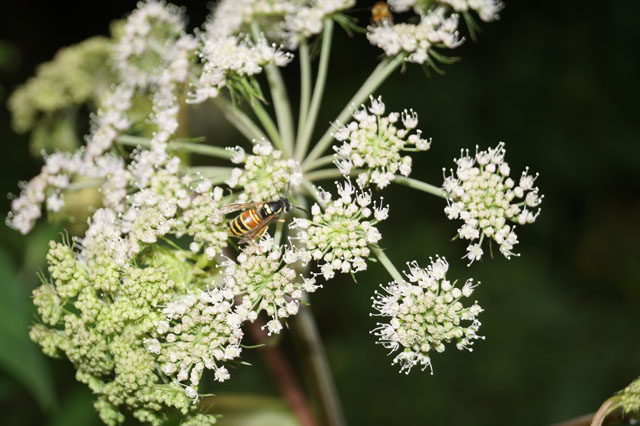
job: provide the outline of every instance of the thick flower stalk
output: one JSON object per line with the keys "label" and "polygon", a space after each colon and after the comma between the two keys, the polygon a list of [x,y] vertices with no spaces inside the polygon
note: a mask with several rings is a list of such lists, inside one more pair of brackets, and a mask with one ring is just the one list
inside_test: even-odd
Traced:
{"label": "thick flower stalk", "polygon": [[518,240],[515,230],[515,224],[523,225],[535,222],[540,212],[539,206],[543,198],[534,184],[537,176],[528,175],[528,169],[523,172],[518,182],[510,178],[510,167],[504,158],[505,154],[504,143],[500,143],[495,147],[484,151],[476,149],[475,157],[470,156],[468,151],[461,151],[461,157],[455,160],[457,167],[454,175],[453,169],[450,176],[446,177],[443,185],[448,197],[448,204],[444,211],[449,219],[460,219],[465,222],[458,230],[458,237],[470,241],[466,257],[471,263],[482,258],[484,251],[481,246],[485,238],[495,241],[499,246],[500,252],[507,258],[516,254],[512,251]]}
{"label": "thick flower stalk", "polygon": [[[371,97],[371,104],[367,109],[364,105],[353,113],[354,121],[338,129],[333,135],[336,140],[343,142],[341,146],[333,146],[336,152],[335,161],[338,168],[347,176],[351,173],[352,168],[365,169],[357,177],[358,186],[365,187],[370,183],[374,184],[380,189],[385,187],[393,180],[396,173],[406,177],[411,174],[412,158],[408,155],[401,155],[405,152],[416,151],[425,151],[430,148],[431,140],[422,138],[422,133],[419,129],[412,133],[418,123],[417,114],[412,110],[406,110],[401,114],[393,112],[385,116],[385,106],[380,97],[375,99]],[[404,128],[399,127],[400,122]]]}
{"label": "thick flower stalk", "polygon": [[436,257],[426,268],[422,268],[415,262],[408,263],[410,273],[406,273],[407,281],[393,281],[386,286],[382,286],[383,292],[376,292],[373,305],[376,311],[374,315],[388,318],[388,322],[378,323],[378,327],[371,332],[378,337],[378,342],[392,353],[398,352],[391,363],[400,365],[400,371],[408,374],[414,366],[421,366],[423,370],[427,367],[431,368],[431,351],[444,352],[446,343],[454,342],[459,350],[466,349],[470,351],[475,339],[482,338],[476,334],[481,324],[476,318],[483,309],[476,303],[465,308],[461,300],[470,296],[478,284],[474,284],[472,279],[467,280],[462,287],[458,287],[446,278],[449,266],[444,258]]}

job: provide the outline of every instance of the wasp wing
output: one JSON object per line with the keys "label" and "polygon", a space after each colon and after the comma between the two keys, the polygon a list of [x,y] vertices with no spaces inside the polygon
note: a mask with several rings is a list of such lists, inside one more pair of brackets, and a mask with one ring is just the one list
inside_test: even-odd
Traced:
{"label": "wasp wing", "polygon": [[265,203],[262,202],[254,202],[250,203],[234,203],[228,204],[222,207],[222,210],[223,214],[226,214],[234,212],[240,210],[245,210],[253,208],[255,208]]}
{"label": "wasp wing", "polygon": [[260,237],[264,233],[271,222],[279,216],[277,214],[273,214],[266,217],[253,229],[247,233],[240,239],[239,244],[243,244],[248,242],[253,239]]}

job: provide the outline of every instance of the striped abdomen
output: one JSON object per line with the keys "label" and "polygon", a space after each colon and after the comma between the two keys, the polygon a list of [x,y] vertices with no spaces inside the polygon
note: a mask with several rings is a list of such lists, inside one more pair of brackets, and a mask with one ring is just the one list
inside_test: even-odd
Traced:
{"label": "striped abdomen", "polygon": [[238,237],[242,237],[250,231],[257,227],[262,220],[259,214],[257,209],[253,208],[253,209],[246,210],[234,218],[230,225],[230,232],[232,236]]}

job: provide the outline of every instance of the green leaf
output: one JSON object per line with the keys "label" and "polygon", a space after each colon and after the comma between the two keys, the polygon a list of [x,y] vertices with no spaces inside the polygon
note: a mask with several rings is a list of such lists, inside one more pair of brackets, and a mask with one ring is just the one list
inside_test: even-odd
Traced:
{"label": "green leaf", "polygon": [[47,368],[44,358],[37,345],[30,341],[28,337],[29,319],[29,311],[26,306],[29,296],[24,284],[19,280],[11,263],[11,259],[4,249],[0,248],[0,349],[0,367],[26,387],[38,402],[43,410],[49,410],[55,406],[54,392],[50,372]]}

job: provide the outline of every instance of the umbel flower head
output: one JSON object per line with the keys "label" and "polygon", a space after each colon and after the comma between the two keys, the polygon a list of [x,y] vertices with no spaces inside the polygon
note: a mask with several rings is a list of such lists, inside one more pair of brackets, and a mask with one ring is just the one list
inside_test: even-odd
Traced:
{"label": "umbel flower head", "polygon": [[168,58],[172,56],[172,51],[179,45],[178,40],[185,36],[185,20],[181,9],[176,6],[156,1],[139,2],[138,8],[131,13],[123,29],[123,33],[115,49],[115,62],[120,71],[120,75],[132,85],[145,86],[151,83],[157,83]]}
{"label": "umbel flower head", "polygon": [[469,11],[475,11],[483,21],[488,22],[499,19],[499,13],[504,6],[502,2],[498,0],[438,0],[434,1],[426,0],[389,0],[389,5],[394,12],[405,12],[411,9],[418,14],[426,12],[434,3],[451,7],[455,12],[465,13]]}
{"label": "umbel flower head", "polygon": [[[77,370],[76,379],[88,385],[97,398],[94,404],[101,418],[108,426],[124,422],[124,412],[129,412],[141,422],[160,424],[166,421],[171,412],[178,412],[187,418],[196,414],[193,395],[176,381],[167,380],[158,369],[163,348],[173,343],[156,329],[166,321],[161,307],[186,292],[205,285],[197,275],[192,274],[193,265],[182,253],[157,246],[149,248],[133,262],[119,266],[112,257],[102,254],[82,256],[69,245],[51,242],[47,258],[51,281],[46,281],[32,293],[42,322],[30,330],[30,338],[40,344],[47,355],[68,358]],[[195,318],[193,310],[188,312],[189,316],[180,317],[181,322],[170,326],[172,331],[181,326],[180,339],[187,339]],[[200,347],[191,342],[190,349],[195,352]],[[217,329],[217,336],[230,334]],[[218,312],[225,312],[221,305],[216,305]],[[209,424],[216,420],[210,415]],[[186,357],[174,360],[184,362]]]}
{"label": "umbel flower head", "polygon": [[372,315],[388,318],[388,322],[377,323],[377,328],[372,331],[378,338],[378,343],[390,350],[390,354],[398,351],[391,364],[400,364],[400,371],[408,374],[414,366],[431,367],[431,351],[444,352],[446,343],[454,342],[459,350],[466,349],[470,351],[475,339],[482,338],[476,334],[481,324],[476,318],[483,309],[476,303],[468,307],[464,306],[461,300],[470,296],[478,284],[474,284],[472,279],[467,280],[461,288],[447,279],[448,264],[444,258],[437,257],[425,268],[421,268],[415,261],[408,264],[410,272],[406,274],[408,281],[393,281],[386,286],[382,286],[383,292],[376,291],[372,306],[378,312]]}
{"label": "umbel flower head", "polygon": [[345,181],[341,184],[336,182],[338,189],[339,198],[332,200],[329,193],[322,191],[321,196],[324,207],[314,204],[311,210],[312,219],[295,219],[291,226],[293,229],[300,228],[298,235],[299,241],[304,244],[305,249],[312,258],[317,261],[321,268],[321,272],[325,279],[331,279],[337,271],[344,273],[356,272],[366,270],[367,266],[365,259],[370,255],[370,245],[376,245],[382,236],[375,225],[388,217],[388,207],[373,204],[370,192],[358,191],[349,181]]}
{"label": "umbel flower head", "polygon": [[407,176],[411,173],[412,159],[409,155],[402,156],[401,152],[412,151],[425,151],[430,148],[431,140],[422,138],[421,129],[411,133],[416,127],[418,122],[417,114],[412,110],[405,110],[402,114],[392,112],[385,116],[385,106],[380,97],[376,98],[371,97],[371,105],[367,108],[363,105],[353,113],[354,121],[345,126],[339,128],[333,135],[336,140],[343,142],[341,146],[333,146],[336,152],[335,163],[344,175],[349,175],[353,167],[366,169],[356,178],[360,188],[372,183],[381,189],[387,186],[393,179],[396,173]]}
{"label": "umbel flower head", "polygon": [[452,49],[458,47],[462,42],[458,30],[458,14],[449,15],[445,9],[441,8],[431,9],[425,14],[421,14],[419,24],[408,23],[372,25],[367,28],[367,37],[371,44],[382,49],[386,56],[406,55],[406,61],[421,64],[434,64],[431,56],[438,57],[433,48],[442,47]]}
{"label": "umbel flower head", "polygon": [[517,184],[510,176],[510,167],[504,159],[505,154],[504,143],[499,143],[496,147],[483,151],[477,149],[474,157],[470,156],[468,150],[461,152],[461,157],[455,160],[457,167],[454,175],[453,169],[450,176],[445,177],[443,187],[449,198],[445,212],[449,219],[460,219],[465,222],[458,230],[459,237],[470,241],[466,257],[471,263],[482,258],[484,251],[481,246],[485,238],[491,239],[499,244],[500,251],[507,259],[514,254],[512,250],[518,240],[515,230],[515,223],[522,225],[535,222],[540,212],[539,206],[543,197],[534,183],[537,177],[528,174],[528,167],[522,174]]}
{"label": "umbel flower head", "polygon": [[300,254],[291,247],[277,247],[273,245],[273,239],[267,234],[258,245],[250,245],[238,255],[236,261],[229,259],[223,263],[223,280],[225,284],[234,294],[242,299],[243,305],[248,306],[255,314],[264,311],[271,319],[266,326],[269,335],[278,333],[283,329],[282,322],[285,318],[297,314],[304,292],[313,292],[319,287],[315,285],[315,279],[303,278],[296,271],[294,264],[300,259]]}
{"label": "umbel flower head", "polygon": [[251,24],[257,24],[264,32],[268,39],[277,43],[284,43],[288,49],[295,50],[302,39],[308,38],[321,32],[324,20],[332,18],[335,14],[355,6],[355,0],[326,0],[322,1],[306,0],[282,0],[266,1],[244,0],[222,0],[216,4],[209,31],[214,33],[228,36],[243,33],[247,34],[251,33]]}
{"label": "umbel flower head", "polygon": [[242,148],[236,148],[236,154],[232,160],[237,163],[244,163],[244,169],[234,168],[230,178],[225,182],[232,188],[242,188],[239,201],[265,201],[277,199],[284,195],[289,185],[296,187],[302,183],[302,172],[299,163],[291,158],[284,158],[283,153],[274,149],[270,142],[263,140],[253,142],[253,155],[244,156]]}
{"label": "umbel flower head", "polygon": [[222,382],[230,378],[228,370],[222,363],[230,361],[240,356],[241,352],[240,344],[244,334],[239,326],[248,319],[255,320],[256,314],[243,305],[234,306],[234,294],[232,290],[224,287],[214,287],[209,289],[186,294],[178,299],[167,304],[163,311],[167,318],[157,323],[156,332],[162,340],[154,338],[145,340],[144,344],[148,352],[158,355],[161,370],[165,375],[185,384],[185,391],[191,399],[197,399],[197,391],[204,369],[214,370],[214,380]]}
{"label": "umbel flower head", "polygon": [[[199,54],[204,64],[199,78],[189,102],[200,103],[210,98],[215,98],[220,94],[220,90],[225,87],[235,88],[234,82],[240,81],[244,78],[253,76],[262,72],[264,66],[271,64],[282,67],[288,64],[293,59],[293,55],[282,50],[280,46],[270,43],[263,37],[254,42],[248,36],[220,35],[212,30],[204,33],[201,37],[201,45]],[[208,28],[215,28],[215,25],[209,25]]]}

